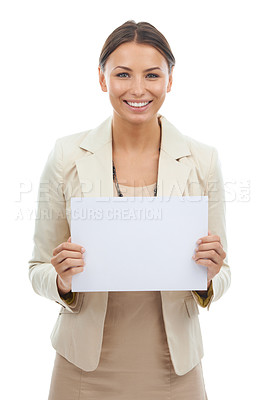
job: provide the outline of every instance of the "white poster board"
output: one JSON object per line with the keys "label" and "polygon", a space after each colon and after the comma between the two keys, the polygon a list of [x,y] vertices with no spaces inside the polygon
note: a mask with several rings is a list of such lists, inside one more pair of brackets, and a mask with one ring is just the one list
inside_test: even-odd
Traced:
{"label": "white poster board", "polygon": [[84,271],[74,276],[72,280],[72,291],[77,292],[118,291],[139,291],[207,290],[207,271],[206,267],[196,264],[192,257],[197,246],[196,241],[201,237],[208,235],[208,196],[172,196],[170,197],[97,197],[71,198],[71,242],[82,245],[85,249],[85,264]]}

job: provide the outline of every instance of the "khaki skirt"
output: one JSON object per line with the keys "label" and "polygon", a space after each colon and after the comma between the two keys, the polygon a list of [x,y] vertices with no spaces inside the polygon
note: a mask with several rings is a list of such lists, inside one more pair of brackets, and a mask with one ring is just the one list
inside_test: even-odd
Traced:
{"label": "khaki skirt", "polygon": [[161,295],[159,291],[139,292],[109,292],[102,347],[99,365],[94,371],[87,372],[74,365],[57,353],[55,359],[50,388],[49,400],[137,400],[172,400],[176,399],[187,400],[207,400],[201,363],[183,376],[178,376],[175,372],[172,364],[165,331],[161,303]]}

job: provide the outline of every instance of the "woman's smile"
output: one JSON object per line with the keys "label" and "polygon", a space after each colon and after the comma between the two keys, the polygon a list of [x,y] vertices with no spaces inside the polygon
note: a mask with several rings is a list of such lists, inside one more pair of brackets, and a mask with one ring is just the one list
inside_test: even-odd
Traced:
{"label": "woman's smile", "polygon": [[153,100],[149,101],[131,101],[123,100],[124,103],[134,112],[142,112],[148,109],[149,106],[152,101]]}

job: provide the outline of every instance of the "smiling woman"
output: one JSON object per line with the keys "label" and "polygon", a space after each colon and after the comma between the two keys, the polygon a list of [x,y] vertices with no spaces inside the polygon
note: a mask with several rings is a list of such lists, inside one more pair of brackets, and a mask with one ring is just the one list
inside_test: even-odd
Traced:
{"label": "smiling woman", "polygon": [[[157,174],[161,136],[160,124],[158,122],[157,114],[163,103],[167,93],[171,90],[174,58],[172,56],[170,67],[167,59],[161,50],[145,43],[139,43],[135,40],[130,42],[122,43],[110,53],[108,59],[103,62],[100,58],[99,73],[99,79],[102,90],[108,92],[110,101],[114,110],[112,127],[113,145],[113,161],[119,174],[119,181],[131,186],[141,186],[153,184],[157,179]],[[102,54],[106,54],[103,48]],[[134,134],[131,133],[134,126]]]}
{"label": "smiling woman", "polygon": [[[157,48],[145,43],[138,43],[138,40],[121,44],[111,53],[105,62],[100,62],[99,71],[99,78],[102,90],[109,93],[110,101],[114,109],[114,126],[117,119],[123,119],[135,124],[145,124],[148,131],[145,137],[146,143],[149,139],[154,142],[154,129],[156,124],[158,132],[158,123],[156,119],[156,114],[162,105],[165,99],[166,93],[171,90],[174,58],[172,56],[172,65],[169,67],[167,58]],[[137,146],[142,146],[140,141]],[[143,60],[142,64],[138,60]]]}
{"label": "smiling woman", "polygon": [[[49,157],[40,182],[49,185],[47,199],[43,198],[41,188],[39,194],[39,214],[44,210],[52,210],[52,216],[60,212],[61,218],[41,219],[36,220],[33,257],[30,261],[30,277],[34,291],[62,305],[61,310],[51,336],[53,347],[57,350],[51,382],[49,400],[124,399],[160,400],[164,399],[205,400],[206,395],[201,363],[203,349],[198,314],[198,306],[208,307],[222,296],[230,285],[230,270],[226,257],[227,245],[225,229],[225,212],[224,189],[218,154],[216,149],[181,134],[159,111],[172,85],[175,60],[167,40],[156,28],[147,22],[128,21],[119,27],[107,38],[100,55],[98,71],[101,90],[108,93],[114,114],[94,129],[59,139]],[[104,292],[72,293],[71,288],[72,276],[85,270],[84,252],[91,249],[85,249],[78,243],[72,243],[70,235],[70,197],[90,196],[95,197],[142,196],[144,191],[146,196],[209,196],[208,235],[200,238],[194,255],[195,267],[204,266],[207,270],[206,291],[138,291]],[[119,262],[126,263],[127,259],[119,260],[119,252],[112,255]],[[116,245],[116,239],[113,234],[110,240]],[[132,251],[138,251],[132,242]],[[185,227],[177,226],[180,231]]]}

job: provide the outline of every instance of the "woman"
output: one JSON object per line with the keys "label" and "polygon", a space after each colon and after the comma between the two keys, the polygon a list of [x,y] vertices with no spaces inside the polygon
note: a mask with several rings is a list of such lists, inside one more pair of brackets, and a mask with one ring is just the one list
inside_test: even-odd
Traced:
{"label": "woman", "polygon": [[[225,210],[223,182],[216,149],[184,136],[164,117],[158,112],[171,89],[175,60],[167,41],[157,29],[148,23],[128,21],[112,32],[105,42],[99,59],[99,82],[103,91],[108,92],[114,114],[95,129],[59,139],[48,159],[41,180],[46,183],[46,196],[39,192],[39,206],[34,238],[35,243],[33,255],[30,261],[30,277],[34,290],[39,294],[55,301],[62,306],[51,337],[56,354],[49,395],[49,400],[120,399],[206,399],[201,363],[203,353],[197,306],[210,307],[211,302],[220,298],[230,285],[230,270],[226,260]],[[72,243],[70,236],[70,197],[91,196],[143,196],[191,195],[209,195],[209,235],[199,239],[194,258],[195,262],[207,268],[208,290],[199,292],[181,291],[71,293],[72,276],[84,270],[84,249],[77,243]]]}

